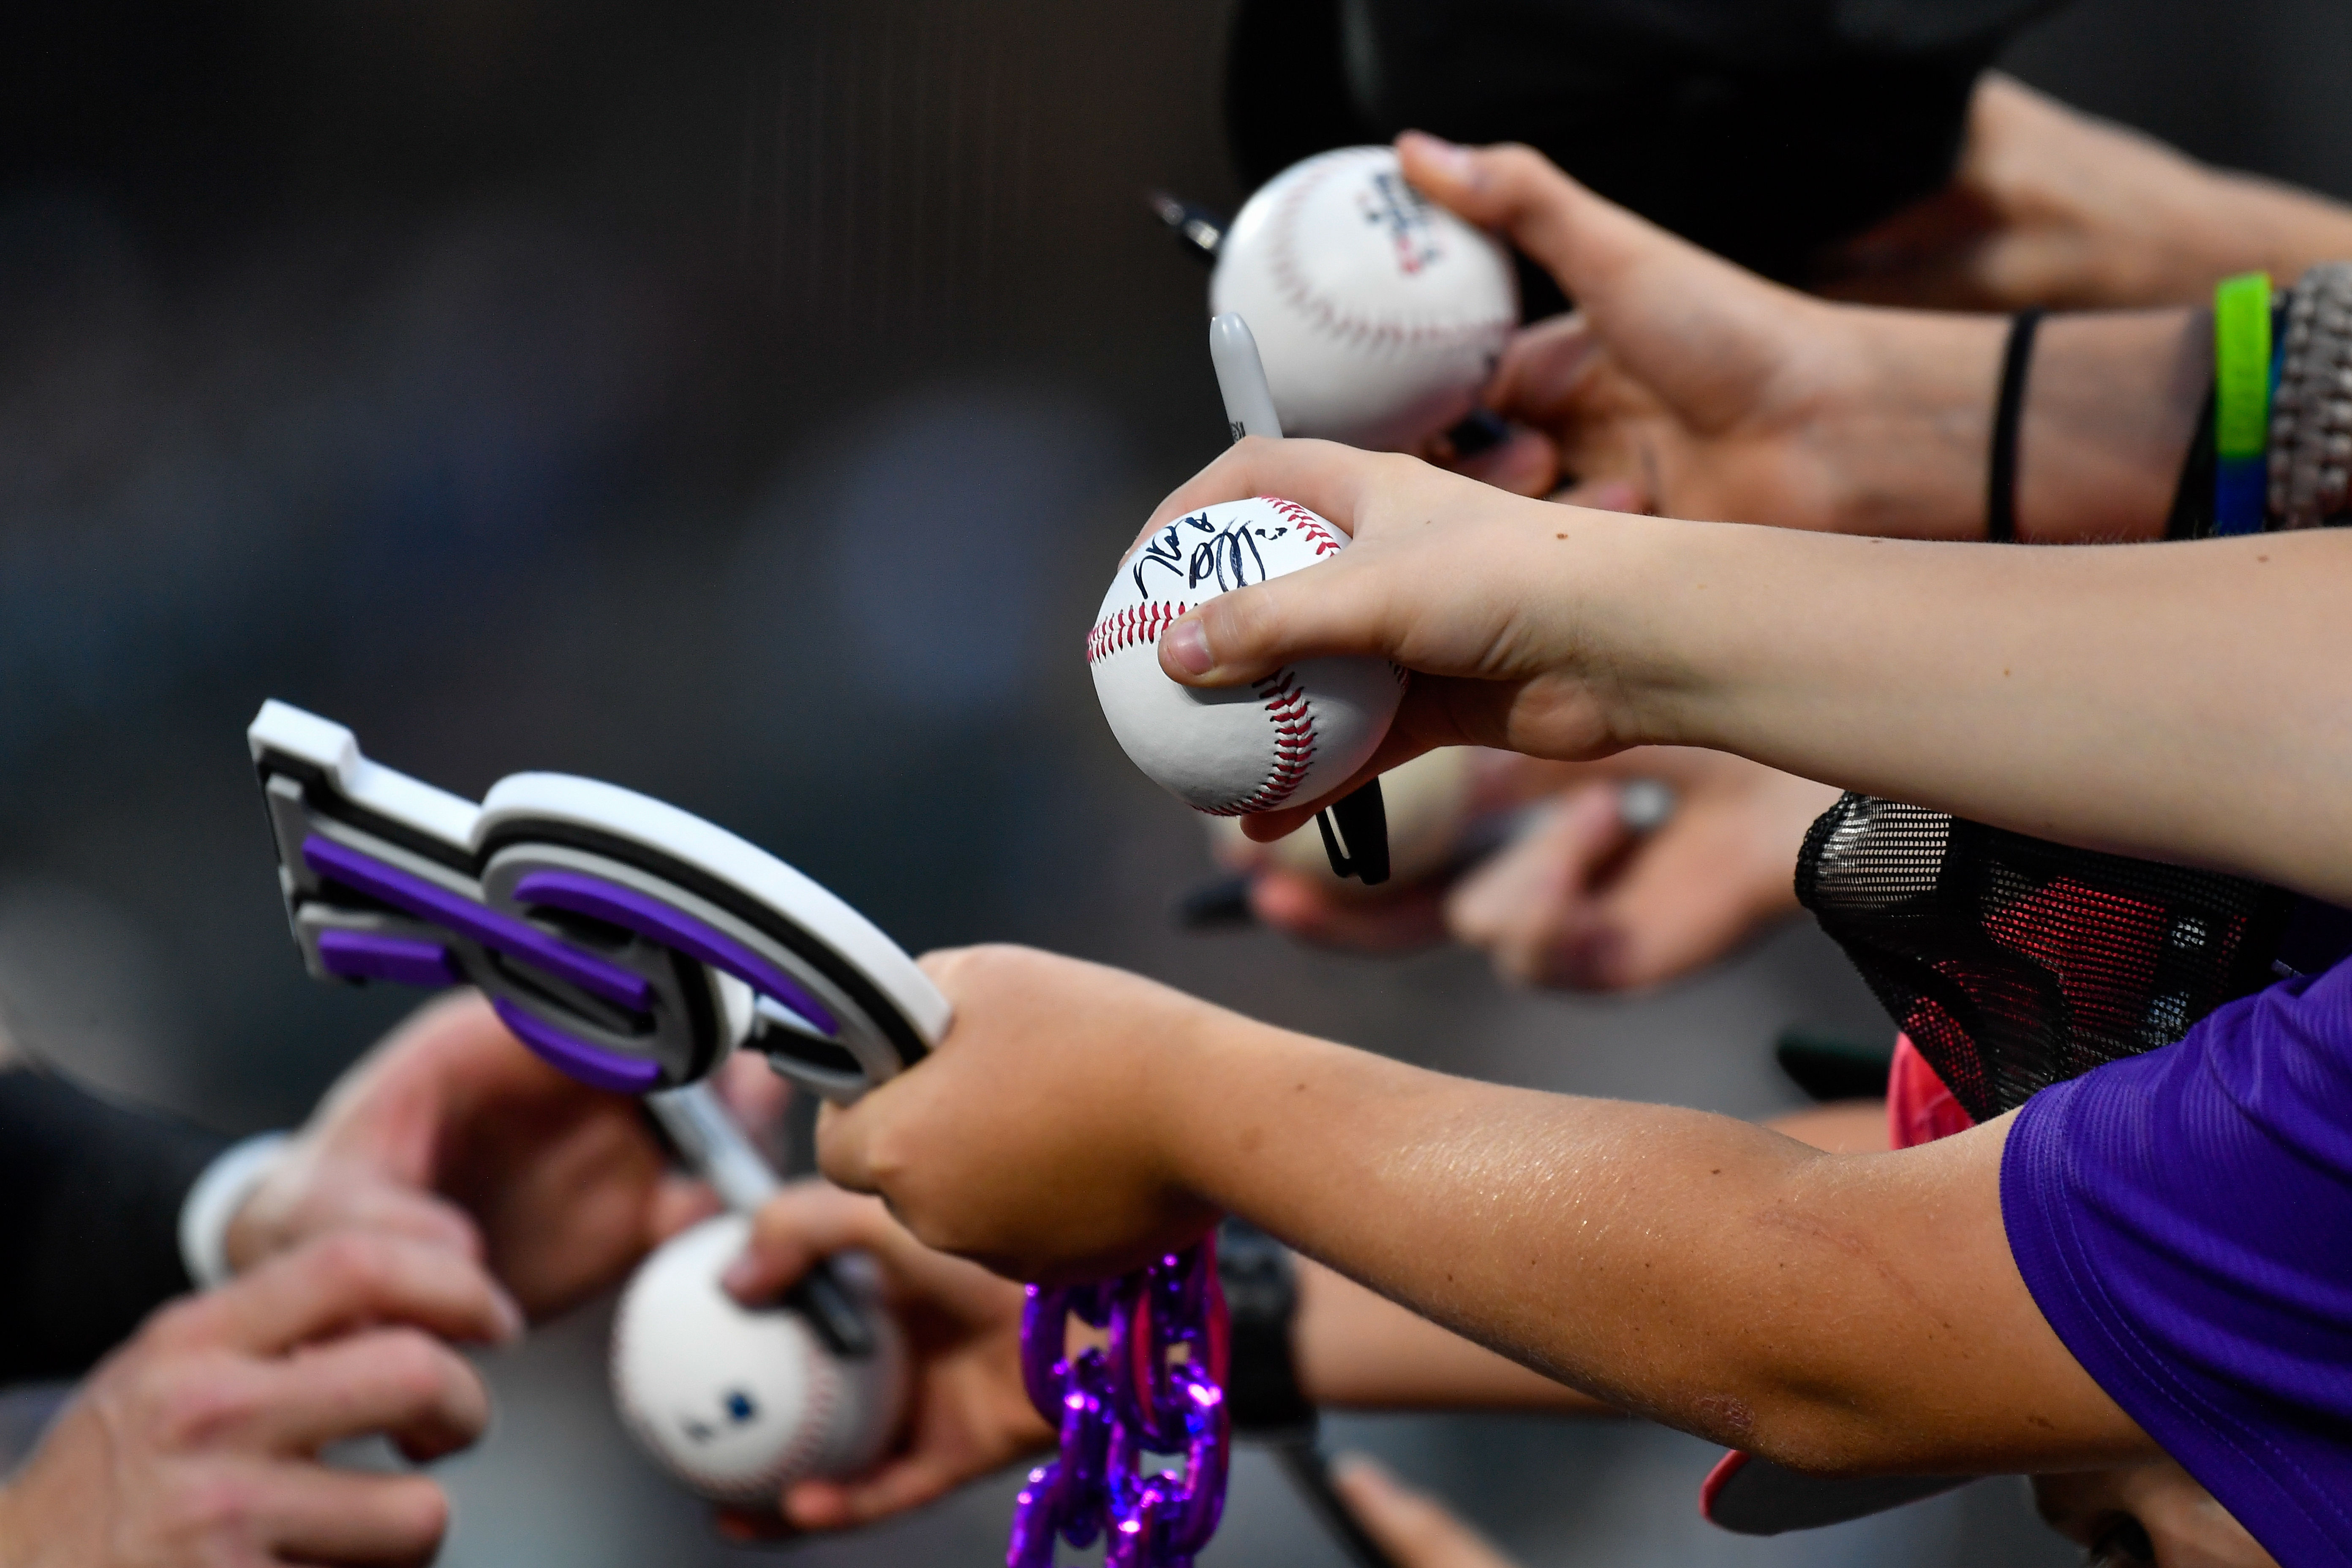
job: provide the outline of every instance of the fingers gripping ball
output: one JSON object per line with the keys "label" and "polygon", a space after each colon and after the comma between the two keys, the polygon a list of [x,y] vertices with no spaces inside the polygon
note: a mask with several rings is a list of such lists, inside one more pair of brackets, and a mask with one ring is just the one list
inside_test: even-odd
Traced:
{"label": "fingers gripping ball", "polygon": [[1347,537],[1313,512],[1286,501],[1264,497],[1211,507],[1172,521],[1149,537],[1121,563],[1087,640],[1087,654],[1103,710],[1123,749],[1143,772],[1194,808],[1216,816],[1245,815],[1312,800],[1342,784],[1370,758],[1395,716],[1403,674],[1385,660],[1354,656],[1300,660],[1249,686],[1202,690],[1178,684],[1160,670],[1155,649],[1168,625],[1192,606],[1224,592],[1305,569],[1347,547]]}
{"label": "fingers gripping ball", "polygon": [[614,1403],[631,1434],[656,1464],[698,1494],[722,1502],[772,1505],[782,1487],[802,1479],[852,1475],[875,1460],[896,1426],[905,1399],[906,1353],[896,1326],[878,1310],[872,1313],[877,1342],[872,1354],[852,1360],[834,1354],[802,1314],[788,1308],[745,1309],[720,1288],[720,1273],[743,1249],[751,1226],[747,1217],[729,1214],[702,1223],[668,1241],[641,1266],[621,1300],[614,1325],[610,1366]]}
{"label": "fingers gripping ball", "polygon": [[1516,280],[1508,255],[1486,235],[1430,202],[1405,183],[1392,148],[1358,146],[1318,154],[1277,175],[1246,203],[1220,245],[1210,292],[1212,313],[1238,312],[1251,326],[1284,432],[1378,448],[1409,449],[1467,415],[1518,321]]}

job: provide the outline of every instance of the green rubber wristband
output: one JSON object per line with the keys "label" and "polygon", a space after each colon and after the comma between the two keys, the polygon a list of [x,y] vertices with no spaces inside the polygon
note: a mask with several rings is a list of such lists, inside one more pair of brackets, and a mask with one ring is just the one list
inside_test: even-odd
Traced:
{"label": "green rubber wristband", "polygon": [[2216,417],[2216,454],[2224,460],[2263,458],[2268,439],[2271,345],[2271,281],[2266,274],[2258,272],[2226,279],[2216,287],[2214,298]]}

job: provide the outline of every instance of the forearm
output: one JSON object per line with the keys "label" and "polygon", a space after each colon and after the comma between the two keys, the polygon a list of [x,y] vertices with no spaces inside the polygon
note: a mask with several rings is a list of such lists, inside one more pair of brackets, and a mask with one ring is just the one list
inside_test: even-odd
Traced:
{"label": "forearm", "polygon": [[1190,1189],[1429,1319],[1614,1406],[1813,1468],[2030,1468],[2137,1451],[2145,1441],[2095,1391],[2039,1319],[2006,1257],[1996,1190],[2000,1125],[1901,1156],[1829,1156],[1749,1124],[1694,1112],[1530,1093],[1448,1079],[1236,1019],[1201,1045],[1163,1112],[1169,1161]]}
{"label": "forearm", "polygon": [[1293,1331],[1293,1353],[1302,1392],[1318,1406],[1381,1410],[1517,1410],[1601,1415],[1613,1413],[1602,1403],[1429,1321],[1309,1258],[1297,1263],[1298,1310]]}
{"label": "forearm", "polygon": [[2352,590],[2352,542],[2320,531],[2125,550],[2000,550],[1836,538],[1767,530],[1594,518],[1588,551],[1561,552],[1532,598],[1558,595],[1582,646],[1603,649],[1617,739],[1716,746],[1803,775],[2055,839],[2250,874],[2339,902],[2352,898],[2352,753],[2339,683],[2352,650],[2339,608]]}
{"label": "forearm", "polygon": [[2141,132],[2086,115],[1993,71],[1979,79],[1959,166],[1948,186],[1822,258],[1813,283],[1840,297],[1959,310],[2012,309],[2028,304],[2073,309],[2197,304],[2208,297],[2215,279],[2258,268],[2284,282],[2315,261],[2352,257],[2352,212],[2338,203],[2261,178],[2208,166]]}
{"label": "forearm", "polygon": [[[1370,1409],[1529,1410],[1589,1415],[1615,1415],[1612,1407],[1419,1316],[1346,1277],[1305,1258],[1297,1260],[1298,1310],[1293,1333],[1293,1352],[1303,1390],[1318,1405]],[[1763,1125],[1812,1147],[1831,1152],[1880,1152],[1888,1146],[1885,1103],[1875,1100],[1811,1107],[1773,1119]]]}
{"label": "forearm", "polygon": [[2176,219],[2177,244],[2151,248],[2145,264],[2163,270],[2160,283],[2142,292],[2144,298],[2197,299],[2216,277],[2263,269],[2280,285],[2291,282],[2314,264],[2352,258],[2352,209],[2338,202],[2263,177],[2227,170],[2203,169],[2204,177]]}
{"label": "forearm", "polygon": [[2211,320],[2205,310],[2166,310],[2055,315],[2040,325],[2030,360],[2019,429],[2016,509],[2017,539],[2026,543],[2079,543],[2147,541],[2162,537],[2179,479],[2212,376]]}

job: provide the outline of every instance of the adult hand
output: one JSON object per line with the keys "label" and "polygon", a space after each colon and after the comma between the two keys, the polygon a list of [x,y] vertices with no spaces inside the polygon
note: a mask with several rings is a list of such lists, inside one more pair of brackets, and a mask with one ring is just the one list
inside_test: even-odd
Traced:
{"label": "adult hand", "polygon": [[924,1245],[972,1258],[1011,1278],[1049,1282],[1107,1278],[1197,1238],[1215,1222],[1216,1212],[1178,1186],[1154,1114],[1162,1076],[1185,1058],[1188,1042],[1264,1027],[1158,984],[1118,971],[1024,948],[993,945],[929,953],[920,962],[955,1009],[949,1035],[918,1068],[886,1082],[847,1107],[827,1105],[818,1125],[818,1154],[824,1174],[844,1188],[885,1196],[892,1211]]}
{"label": "adult hand", "polygon": [[927,1502],[961,1484],[1049,1446],[1055,1436],[1026,1397],[1018,1361],[1023,1289],[979,1267],[924,1247],[877,1203],[813,1181],[789,1184],[757,1215],[748,1249],[725,1277],[726,1287],[747,1304],[772,1301],[824,1258],[850,1248],[863,1250],[880,1268],[883,1307],[894,1315],[906,1338],[911,1370],[905,1422],[881,1459],[862,1475],[844,1480],[809,1480],[789,1487],[779,1500],[780,1519],[738,1512],[723,1517],[728,1532],[742,1538],[771,1534],[778,1523],[804,1531],[854,1527]]}
{"label": "adult hand", "polygon": [[271,1260],[226,1287],[164,1307],[96,1370],[0,1497],[0,1563],[11,1568],[232,1568],[274,1563],[417,1564],[431,1560],[446,1525],[447,1502],[438,1485],[423,1476],[360,1473],[326,1467],[316,1457],[328,1444],[382,1433],[413,1460],[429,1460],[471,1444],[488,1420],[488,1394],[478,1374],[441,1340],[504,1344],[521,1333],[520,1312],[473,1263],[450,1249],[403,1237],[351,1234],[316,1242]]}
{"label": "adult hand", "polygon": [[634,1100],[587,1088],[551,1068],[515,1041],[481,995],[467,991],[426,1005],[346,1072],[230,1223],[226,1256],[239,1270],[311,1237],[351,1226],[389,1231],[483,1258],[535,1319],[555,1314],[620,1279],[653,1245],[719,1207],[709,1189],[672,1171]]}
{"label": "adult hand", "polygon": [[[1774,921],[1797,911],[1792,871],[1807,827],[1838,796],[1836,790],[1722,752],[1647,746],[1630,750],[1588,768],[1585,781],[1563,793],[1541,822],[1458,881],[1444,901],[1444,925],[1456,941],[1486,952],[1502,976],[1522,984],[1597,991],[1626,990],[1664,984],[1715,963]],[[1628,823],[1622,801],[1629,779],[1665,782],[1675,793],[1673,814],[1652,831]]]}
{"label": "adult hand", "polygon": [[1364,1456],[1344,1456],[1334,1467],[1332,1482],[1354,1516],[1397,1568],[1517,1568],[1514,1563],[1435,1499],[1401,1484],[1385,1468]]}

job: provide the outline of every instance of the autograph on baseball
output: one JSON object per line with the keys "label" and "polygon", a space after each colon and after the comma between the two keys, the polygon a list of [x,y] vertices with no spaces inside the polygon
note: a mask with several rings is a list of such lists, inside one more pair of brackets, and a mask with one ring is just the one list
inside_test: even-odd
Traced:
{"label": "autograph on baseball", "polygon": [[[1203,511],[1171,521],[1159,536],[1148,542],[1138,555],[1131,571],[1138,594],[1149,597],[1151,592],[1145,576],[1147,567],[1157,567],[1179,574],[1189,590],[1213,577],[1220,593],[1265,580],[1268,574],[1260,544],[1278,540],[1292,531],[1286,525],[1269,525],[1243,518],[1220,528]],[[1187,528],[1202,536],[1187,542],[1182,533]]]}

